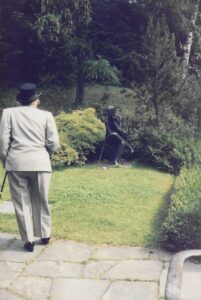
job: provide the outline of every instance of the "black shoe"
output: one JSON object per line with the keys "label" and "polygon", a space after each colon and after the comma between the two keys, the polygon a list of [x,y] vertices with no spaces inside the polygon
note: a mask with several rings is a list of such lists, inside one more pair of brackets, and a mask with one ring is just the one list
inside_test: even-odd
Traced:
{"label": "black shoe", "polygon": [[26,242],[24,245],[24,249],[30,252],[33,252],[34,250],[34,242]]}
{"label": "black shoe", "polygon": [[43,245],[47,245],[49,243],[50,239],[50,237],[46,238],[42,238],[41,241]]}

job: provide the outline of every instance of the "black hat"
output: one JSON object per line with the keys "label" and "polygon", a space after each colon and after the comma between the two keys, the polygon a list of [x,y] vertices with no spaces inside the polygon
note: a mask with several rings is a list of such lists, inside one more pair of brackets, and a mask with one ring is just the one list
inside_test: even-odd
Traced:
{"label": "black hat", "polygon": [[39,97],[41,94],[41,93],[36,91],[36,85],[32,83],[26,83],[22,85],[21,85],[19,94],[17,95],[16,99],[23,104],[28,104],[39,98]]}

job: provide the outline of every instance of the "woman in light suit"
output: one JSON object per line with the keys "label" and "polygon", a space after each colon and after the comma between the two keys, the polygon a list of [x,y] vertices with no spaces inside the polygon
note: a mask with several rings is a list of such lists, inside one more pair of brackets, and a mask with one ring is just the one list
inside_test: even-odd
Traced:
{"label": "woman in light suit", "polygon": [[41,110],[37,108],[40,103],[40,93],[36,91],[36,86],[31,83],[26,83],[21,86],[19,94],[17,96],[17,100],[21,105],[17,107],[4,109],[0,125],[0,157],[7,173],[8,177],[11,195],[14,206],[17,221],[21,238],[24,243],[24,248],[29,251],[34,251],[34,236],[40,237],[43,244],[49,243],[51,232],[51,218],[48,200],[48,193],[51,177],[52,167],[51,169],[50,154],[59,149],[59,140],[58,133],[54,119],[50,112]]}

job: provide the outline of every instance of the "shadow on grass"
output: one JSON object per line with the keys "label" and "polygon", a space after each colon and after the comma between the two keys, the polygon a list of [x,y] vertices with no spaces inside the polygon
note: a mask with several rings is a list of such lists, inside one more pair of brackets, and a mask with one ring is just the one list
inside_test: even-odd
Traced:
{"label": "shadow on grass", "polygon": [[145,246],[147,247],[151,247],[164,248],[164,245],[162,241],[163,240],[162,233],[162,227],[165,220],[168,214],[168,210],[170,205],[171,200],[171,196],[174,190],[175,183],[176,179],[176,176],[175,179],[169,191],[165,194],[163,198],[164,202],[161,205],[152,221],[152,223],[150,226],[151,230],[151,234],[147,235],[145,239]]}

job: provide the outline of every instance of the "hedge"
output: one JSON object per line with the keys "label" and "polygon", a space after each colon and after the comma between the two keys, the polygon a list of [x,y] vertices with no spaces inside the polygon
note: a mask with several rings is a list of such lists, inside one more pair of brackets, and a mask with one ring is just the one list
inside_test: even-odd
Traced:
{"label": "hedge", "polygon": [[201,170],[197,167],[190,168],[192,169],[184,168],[182,169],[180,174],[176,180],[174,191],[171,197],[171,201],[167,217],[164,222],[162,228],[162,233],[161,235],[162,243],[166,248],[178,251],[188,249],[193,249],[195,248],[200,249],[201,245]]}

